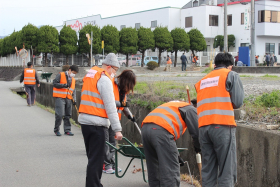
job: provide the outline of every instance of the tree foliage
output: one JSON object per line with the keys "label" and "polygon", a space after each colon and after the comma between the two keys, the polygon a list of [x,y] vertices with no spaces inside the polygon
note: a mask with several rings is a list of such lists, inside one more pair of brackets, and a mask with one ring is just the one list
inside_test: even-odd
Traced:
{"label": "tree foliage", "polygon": [[145,51],[148,49],[154,49],[155,45],[154,35],[150,28],[148,28],[140,27],[138,30],[138,49],[142,54],[142,58],[141,67],[145,66],[144,65],[144,63]]}
{"label": "tree foliage", "polygon": [[171,35],[173,39],[173,49],[175,53],[175,58],[174,67],[176,67],[177,61],[177,52],[180,51],[189,51],[190,47],[190,40],[188,35],[185,31],[184,29],[180,28],[176,28],[171,31]]}
{"label": "tree foliage", "polygon": [[104,39],[104,52],[107,53],[118,53],[120,48],[119,36],[119,32],[115,26],[109,25],[105,25],[101,30],[101,37],[103,41]]}
{"label": "tree foliage", "polygon": [[38,39],[37,37],[39,29],[35,26],[29,23],[29,24],[24,26],[22,29],[22,41],[24,42],[26,50],[27,49],[31,49],[31,45],[33,49],[37,47],[38,43]]}
{"label": "tree foliage", "polygon": [[60,47],[60,52],[66,55],[66,64],[68,64],[68,55],[74,54],[76,53],[78,48],[77,45],[77,41],[78,41],[76,32],[73,30],[72,30],[70,26],[63,25],[65,26],[61,29],[59,37]]}
{"label": "tree foliage", "polygon": [[166,51],[171,51],[173,47],[173,39],[170,32],[169,32],[167,27],[158,27],[152,32],[154,33],[155,43],[155,47],[158,48],[159,52],[159,60],[158,64],[160,67],[161,61],[161,54],[162,52],[168,50]]}
{"label": "tree foliage", "polygon": [[[214,40],[214,42],[213,47],[215,48],[219,47],[219,50],[222,51],[223,51],[224,45],[224,36],[222,35],[217,35]],[[235,36],[233,35],[228,35],[228,51],[230,46],[235,47]]]}
{"label": "tree foliage", "polygon": [[101,47],[101,32],[99,27],[97,26],[93,26],[89,24],[85,26],[79,31],[79,42],[78,40],[79,48],[79,52],[82,53],[90,53],[90,46],[88,42],[88,40],[86,36],[87,32],[89,34],[91,34],[91,30],[93,32],[93,36],[92,49],[93,54],[100,54],[102,50]]}
{"label": "tree foliage", "polygon": [[138,34],[136,29],[134,28],[128,27],[130,28],[123,28],[120,32],[120,48],[119,52],[126,55],[126,67],[128,67],[128,55],[131,54],[136,54],[138,50],[137,44],[138,42]]}
{"label": "tree foliage", "polygon": [[194,51],[196,51],[196,52],[205,50],[207,46],[206,47],[206,42],[204,37],[202,33],[197,29],[191,29],[188,33],[190,40],[190,49],[194,55]]}
{"label": "tree foliage", "polygon": [[40,52],[45,53],[45,63],[47,66],[47,53],[58,52],[59,52],[59,34],[56,28],[48,25],[46,25],[41,27],[40,28],[38,34],[38,45],[37,50]]}

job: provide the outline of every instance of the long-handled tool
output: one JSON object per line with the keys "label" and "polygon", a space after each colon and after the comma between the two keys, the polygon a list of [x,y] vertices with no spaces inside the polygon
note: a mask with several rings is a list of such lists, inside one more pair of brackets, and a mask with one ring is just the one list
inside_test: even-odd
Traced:
{"label": "long-handled tool", "polygon": [[189,92],[189,88],[187,84],[186,87],[186,88],[188,99],[189,104],[191,104],[190,96]]}
{"label": "long-handled tool", "polygon": [[[135,125],[141,136],[141,131],[137,123],[134,121],[134,125]],[[132,119],[134,117],[130,111],[129,109],[127,110],[129,114],[128,114],[131,118]]]}
{"label": "long-handled tool", "polygon": [[196,159],[199,171],[200,175],[200,183],[202,183],[202,177],[201,172],[202,166],[201,157],[200,153],[197,153],[196,155]]}
{"label": "long-handled tool", "polygon": [[[79,113],[76,105],[74,105],[76,109],[77,112],[77,116],[79,116]],[[72,102],[75,103],[74,98],[73,100],[73,95],[71,95],[72,97]],[[70,88],[68,86],[68,92]]]}

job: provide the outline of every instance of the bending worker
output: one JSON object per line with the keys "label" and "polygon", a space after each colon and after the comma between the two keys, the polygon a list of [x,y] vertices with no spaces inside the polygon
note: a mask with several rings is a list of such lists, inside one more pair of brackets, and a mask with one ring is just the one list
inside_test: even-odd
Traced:
{"label": "bending worker", "polygon": [[64,72],[60,72],[53,81],[53,97],[56,98],[55,101],[55,123],[54,132],[57,136],[61,136],[61,133],[59,132],[61,123],[63,118],[64,124],[64,131],[66,135],[72,136],[74,135],[71,131],[71,126],[70,119],[72,112],[72,100],[74,99],[73,105],[76,105],[76,98],[75,81],[74,77],[79,71],[78,66],[74,65],[70,66],[69,70]]}
{"label": "bending worker", "polygon": [[142,138],[147,165],[148,172],[149,186],[152,187],[180,187],[180,168],[178,158],[179,154],[177,148],[175,140],[179,139],[188,128],[189,132],[193,138],[194,146],[196,153],[200,152],[197,115],[196,109],[191,105],[189,103],[176,101],[172,101],[161,105],[152,111],[144,120],[142,124]]}
{"label": "bending worker", "polygon": [[103,186],[100,181],[101,179],[104,159],[105,143],[105,131],[108,131],[109,126],[111,125],[112,129],[115,133],[115,139],[120,140],[122,139],[122,128],[118,116],[113,89],[112,80],[120,66],[116,56],[114,53],[109,53],[106,58],[102,63],[102,68],[95,66],[89,70],[87,74],[83,80],[84,83],[82,88],[81,99],[78,121],[81,125],[87,155],[88,159],[86,182],[86,187],[101,187]]}
{"label": "bending worker", "polygon": [[233,59],[229,53],[219,53],[215,58],[215,69],[199,81],[195,86],[197,93],[197,108],[199,128],[199,133],[202,156],[202,186],[209,187],[219,186],[220,187],[233,187],[237,180],[237,170],[236,147],[236,124],[234,118],[234,109],[241,107],[243,103],[244,95],[243,86],[238,74],[226,68],[234,64]]}
{"label": "bending worker", "polygon": [[[131,90],[133,93],[133,89],[136,84],[136,77],[132,70],[124,70],[120,75],[113,79],[113,87],[115,99],[116,104],[119,118],[120,121],[121,119],[122,112],[123,112],[127,118],[135,122],[135,119],[131,113],[128,107],[126,100],[126,96]],[[112,174],[116,172],[115,169],[115,149],[112,148],[106,144],[105,145],[105,155],[103,172],[108,174]],[[105,131],[105,140],[115,146],[116,142],[114,136],[115,136],[115,132],[113,131],[111,125],[107,131]],[[120,167],[116,170],[121,173],[121,171]]]}
{"label": "bending worker", "polygon": [[39,88],[40,84],[35,68],[34,70],[33,68],[33,64],[32,66],[31,62],[28,62],[27,64],[28,68],[25,68],[20,78],[20,82],[21,84],[24,80],[24,84],[25,90],[27,94],[27,104],[29,107],[34,104],[36,96],[35,89],[35,87],[36,83]]}

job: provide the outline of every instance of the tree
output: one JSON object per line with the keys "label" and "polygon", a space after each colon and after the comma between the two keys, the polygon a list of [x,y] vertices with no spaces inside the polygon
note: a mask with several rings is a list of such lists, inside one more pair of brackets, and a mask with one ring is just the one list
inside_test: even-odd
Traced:
{"label": "tree", "polygon": [[[24,26],[22,29],[22,41],[24,42],[26,50],[27,49],[31,49],[31,45],[32,46],[32,50],[36,50],[38,43],[38,39],[37,37],[39,29],[35,26],[29,23],[29,24]],[[33,57],[31,58],[32,60],[32,64],[33,62]],[[29,54],[32,55],[32,53]]]}
{"label": "tree", "polygon": [[18,50],[22,48],[23,46],[22,35],[21,31],[14,31],[8,38],[6,44],[6,50],[7,54],[12,54],[16,53],[15,48],[16,46],[18,49]]}
{"label": "tree", "polygon": [[202,33],[197,29],[191,29],[188,33],[190,40],[190,49],[192,52],[194,56],[194,51],[196,51],[196,52],[205,50],[207,46],[206,47],[206,42],[204,37]]}
{"label": "tree", "polygon": [[4,38],[0,39],[0,57],[3,56],[4,56],[3,48],[4,50],[3,43],[4,39],[2,39]]}
{"label": "tree", "polygon": [[190,40],[188,35],[185,31],[184,29],[180,28],[176,28],[171,31],[171,35],[173,39],[173,49],[175,53],[175,58],[174,67],[176,67],[177,61],[177,52],[180,51],[189,51],[190,47]]}
{"label": "tree", "polygon": [[[90,46],[87,39],[86,34],[91,34],[91,30],[93,32],[93,36],[92,49],[93,54],[99,54],[102,52],[101,45],[101,31],[99,27],[97,26],[93,26],[90,24],[88,24],[79,31],[79,39],[78,43],[79,47],[79,53],[86,53],[90,55]],[[89,65],[90,63],[90,57],[88,63]]]}
{"label": "tree", "polygon": [[69,60],[68,56],[76,53],[78,48],[77,45],[77,40],[78,42],[76,31],[75,31],[69,26],[64,25],[60,32],[59,38],[60,46],[60,52],[66,55],[66,64],[68,64]]}
{"label": "tree", "polygon": [[133,54],[137,53],[138,47],[137,48],[138,38],[138,34],[136,29],[131,27],[129,28],[123,28],[120,32],[120,53],[125,54],[126,56],[126,67],[128,67],[128,56],[129,54]]}
{"label": "tree", "polygon": [[167,27],[158,27],[152,32],[154,33],[155,43],[155,47],[158,48],[159,52],[159,59],[158,64],[160,67],[161,61],[161,53],[166,50],[171,51],[173,47],[173,39],[170,32],[169,32]]}
{"label": "tree", "polygon": [[[214,42],[213,47],[215,48],[219,47],[219,48],[222,53],[224,46],[224,36],[222,35],[217,35],[214,40]],[[229,52],[229,48],[232,47],[230,46],[235,47],[235,36],[233,35],[228,35],[228,50]]]}
{"label": "tree", "polygon": [[7,48],[9,47],[7,45],[9,38],[8,36],[2,39],[2,45],[0,46],[0,50],[1,56],[6,56],[8,54],[7,50],[8,52]]}
{"label": "tree", "polygon": [[102,40],[104,40],[104,52],[107,53],[118,53],[120,48],[119,37],[119,32],[116,27],[115,27],[111,25],[107,25],[102,28],[101,31]]}
{"label": "tree", "polygon": [[45,54],[45,65],[47,65],[47,53],[58,52],[59,52],[59,36],[58,32],[56,28],[48,25],[46,25],[41,27],[40,28],[38,34],[38,48],[37,46],[38,52],[46,53]]}
{"label": "tree", "polygon": [[141,67],[145,66],[144,65],[144,63],[145,51],[148,49],[152,49],[156,46],[155,45],[154,35],[150,28],[148,28],[140,27],[138,30],[138,49],[142,54],[142,58]]}

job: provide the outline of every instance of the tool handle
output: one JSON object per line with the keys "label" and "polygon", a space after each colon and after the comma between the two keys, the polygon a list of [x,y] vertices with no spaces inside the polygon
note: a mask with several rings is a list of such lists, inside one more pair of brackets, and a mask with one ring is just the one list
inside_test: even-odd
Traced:
{"label": "tool handle", "polygon": [[191,104],[190,96],[189,89],[188,85],[187,84],[186,88],[188,99],[189,104]]}
{"label": "tool handle", "polygon": [[135,125],[137,129],[141,136],[141,131],[137,123],[135,121],[134,124]]}

